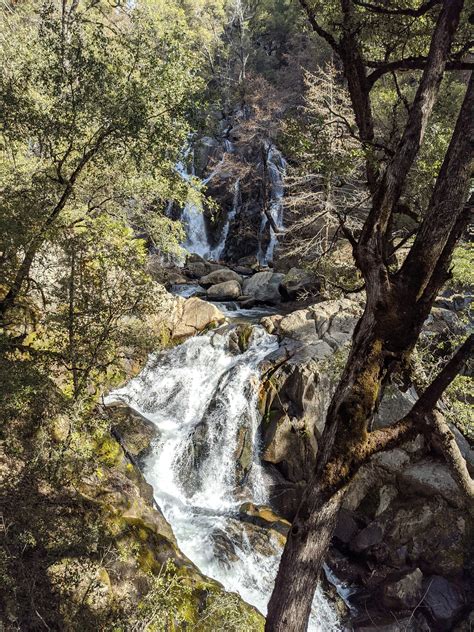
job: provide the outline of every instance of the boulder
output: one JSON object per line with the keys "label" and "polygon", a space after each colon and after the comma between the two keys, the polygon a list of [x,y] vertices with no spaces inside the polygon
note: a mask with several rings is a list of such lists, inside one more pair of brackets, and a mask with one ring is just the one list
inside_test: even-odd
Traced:
{"label": "boulder", "polygon": [[178,304],[172,327],[172,338],[176,339],[193,335],[203,330],[208,327],[223,323],[226,319],[225,315],[215,306],[207,302],[196,297],[192,297],[186,300],[182,299]]}
{"label": "boulder", "polygon": [[279,289],[280,284],[284,276],[283,274],[269,271],[265,272],[259,272],[251,277],[244,280],[243,285],[243,292],[244,294],[253,296],[258,302],[274,304],[281,302],[281,295]]}
{"label": "boulder", "polygon": [[426,578],[424,586],[425,593],[423,604],[434,621],[444,630],[450,630],[458,617],[461,615],[465,606],[465,600],[462,590],[456,585],[445,578],[440,576],[433,576]]}
{"label": "boulder", "polygon": [[207,291],[207,297],[211,300],[235,300],[240,296],[241,292],[241,287],[238,281],[230,280],[210,286]]}
{"label": "boulder", "polygon": [[403,418],[411,409],[417,398],[414,389],[410,389],[406,392],[403,392],[393,384],[389,384],[384,390],[383,397],[373,423],[373,429],[377,429],[389,426]]}
{"label": "boulder", "polygon": [[318,278],[314,274],[303,269],[294,267],[287,272],[281,282],[281,291],[284,297],[289,300],[295,300],[303,293],[316,294],[321,288],[321,284]]}
{"label": "boulder", "polygon": [[281,335],[304,342],[311,342],[317,339],[316,325],[314,320],[312,311],[309,309],[301,309],[293,312],[283,318],[279,323],[279,331]]}
{"label": "boulder", "polygon": [[386,584],[383,588],[383,604],[388,608],[403,610],[411,609],[418,604],[422,595],[422,590],[423,574],[419,568],[412,570],[397,580]]}
{"label": "boulder", "polygon": [[256,505],[250,502],[245,502],[239,509],[239,519],[244,522],[248,522],[264,528],[276,531],[277,533],[286,537],[291,525],[288,521],[275,514],[273,510],[269,507]]}
{"label": "boulder", "polygon": [[185,269],[185,273],[192,279],[198,279],[208,274],[209,272],[209,266],[206,262],[202,262],[198,261],[196,262],[192,262],[188,263]]}
{"label": "boulder", "polygon": [[272,334],[276,332],[283,317],[283,316],[279,314],[275,314],[275,315],[263,317],[260,321],[260,323],[265,329],[268,333]]}
{"label": "boulder", "polygon": [[158,435],[157,427],[150,421],[132,409],[127,405],[121,402],[112,402],[106,407],[114,430],[120,437],[121,443],[126,449],[128,453],[135,457],[141,456],[148,451],[154,438]]}
{"label": "boulder", "polygon": [[233,271],[242,276],[250,276],[255,272],[252,268],[244,266],[236,265],[237,266],[232,266]]}
{"label": "boulder", "polygon": [[437,462],[430,459],[426,459],[419,462],[415,463],[401,471],[398,478],[399,483],[405,494],[417,496],[437,497],[441,496],[450,504],[459,508],[464,506],[464,498],[457,484],[445,463]]}
{"label": "boulder", "polygon": [[[200,284],[204,287],[209,287],[213,285],[220,284],[231,281],[236,281],[239,285],[242,281],[242,277],[236,273],[232,270],[225,268],[223,269],[214,270],[200,279]],[[240,293],[240,284],[239,287],[239,295]]]}

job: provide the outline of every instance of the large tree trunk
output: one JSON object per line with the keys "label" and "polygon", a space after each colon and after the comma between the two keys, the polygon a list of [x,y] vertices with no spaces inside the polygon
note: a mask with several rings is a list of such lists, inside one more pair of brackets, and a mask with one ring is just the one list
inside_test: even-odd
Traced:
{"label": "large tree trunk", "polygon": [[[402,369],[419,336],[423,323],[429,314],[434,298],[445,280],[452,251],[466,220],[462,213],[472,151],[472,80],[468,89],[454,134],[435,191],[449,192],[442,204],[445,214],[449,200],[451,222],[440,222],[436,199],[432,199],[427,215],[432,221],[435,234],[428,228],[421,233],[429,236],[435,256],[429,258],[429,265],[409,283],[403,274],[395,275],[390,272],[383,256],[389,222],[401,195],[403,186],[421,143],[428,119],[436,97],[446,60],[462,7],[462,0],[444,1],[432,39],[429,57],[404,133],[394,156],[377,185],[372,208],[354,252],[356,260],[366,282],[367,299],[364,313],[354,332],[351,351],[344,371],[329,408],[315,472],[305,492],[284,550],[269,607],[266,632],[303,632],[307,627],[314,592],[343,498],[354,464],[360,462],[372,438],[369,429],[384,386],[394,373]],[[349,84],[355,112],[359,110],[362,120],[370,111],[361,99],[366,89],[364,76],[358,73]],[[350,36],[345,45],[351,45],[351,4],[349,0],[342,0],[342,7],[347,16],[346,33]],[[355,58],[337,48],[344,62],[351,65]],[[370,125],[361,129],[361,136],[370,136]],[[424,248],[420,248],[419,256],[423,257]],[[430,292],[424,291],[428,283]]]}

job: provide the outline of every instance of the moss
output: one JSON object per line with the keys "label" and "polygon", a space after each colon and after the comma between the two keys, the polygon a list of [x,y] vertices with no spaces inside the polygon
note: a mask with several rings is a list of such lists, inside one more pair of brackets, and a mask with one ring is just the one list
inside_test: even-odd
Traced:
{"label": "moss", "polygon": [[247,324],[239,327],[238,330],[238,345],[241,352],[245,352],[248,348],[250,339],[252,334],[253,328],[251,324]]}
{"label": "moss", "polygon": [[119,444],[109,435],[105,435],[96,441],[96,446],[95,451],[100,462],[107,466],[111,467],[120,463],[124,457],[123,451]]}

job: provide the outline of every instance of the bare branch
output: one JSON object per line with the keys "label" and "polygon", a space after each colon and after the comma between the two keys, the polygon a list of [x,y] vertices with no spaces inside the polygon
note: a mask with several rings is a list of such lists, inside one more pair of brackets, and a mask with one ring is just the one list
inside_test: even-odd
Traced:
{"label": "bare branch", "polygon": [[[400,59],[387,62],[383,61],[369,60],[365,62],[367,67],[376,69],[367,76],[367,80],[371,88],[379,78],[388,73],[392,73],[396,71],[424,70],[428,62],[428,58],[423,56],[417,56],[415,57],[408,57],[404,59]],[[470,70],[474,69],[474,62],[455,60],[448,60],[444,69],[448,71],[459,70]]]}

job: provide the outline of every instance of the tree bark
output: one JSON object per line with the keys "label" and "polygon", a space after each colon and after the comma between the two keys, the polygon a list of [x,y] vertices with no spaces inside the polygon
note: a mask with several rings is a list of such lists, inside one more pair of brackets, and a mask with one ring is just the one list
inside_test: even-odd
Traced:
{"label": "tree bark", "polygon": [[[423,274],[431,283],[429,296],[419,302],[413,285],[422,284],[423,279],[417,275],[415,283],[407,284],[403,275],[391,275],[384,260],[388,224],[399,200],[409,171],[420,147],[429,116],[434,105],[452,41],[463,5],[462,0],[444,0],[432,39],[427,63],[400,143],[382,178],[372,181],[373,204],[358,243],[354,247],[356,261],[366,283],[367,299],[364,312],[353,334],[352,346],[347,363],[328,410],[316,469],[304,495],[284,550],[269,607],[265,632],[302,632],[306,630],[316,583],[333,531],[351,472],[366,456],[370,439],[369,428],[385,385],[394,373],[402,369],[417,340],[435,297],[445,279],[450,257],[460,230],[464,196],[468,177],[466,166],[472,158],[472,148],[455,130],[446,159],[452,168],[442,169],[436,186],[442,191],[450,191],[451,224],[432,223],[439,231],[431,234],[432,243],[440,243]],[[346,49],[341,55],[361,136],[370,134],[370,98],[364,68],[357,70],[358,49],[352,22],[351,0],[340,0],[344,16],[344,40]],[[470,98],[467,94],[460,113],[458,125],[463,125],[469,113]],[[406,419],[398,438],[405,437],[409,427]],[[434,219],[436,203],[434,199],[427,215]],[[423,248],[416,258],[420,264],[424,255]],[[369,180],[374,172],[368,158]],[[351,68],[355,74],[350,78]]]}

